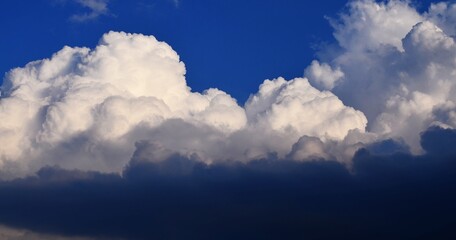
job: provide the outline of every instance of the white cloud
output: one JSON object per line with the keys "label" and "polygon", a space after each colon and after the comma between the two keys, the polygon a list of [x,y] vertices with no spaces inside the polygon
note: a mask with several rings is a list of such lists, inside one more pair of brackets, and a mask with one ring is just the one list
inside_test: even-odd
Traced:
{"label": "white cloud", "polygon": [[314,60],[309,67],[306,68],[305,72],[305,76],[309,79],[313,86],[323,90],[329,90],[333,89],[336,85],[338,81],[339,81],[343,78],[344,74],[339,68],[333,69],[326,63],[320,64],[318,61]]}
{"label": "white cloud", "polygon": [[267,80],[261,85],[258,93],[252,96],[244,108],[240,107],[234,99],[224,92],[217,89],[208,89],[202,93],[192,92],[186,83],[185,76],[186,68],[175,51],[166,43],[157,41],[153,36],[112,32],[104,35],[95,49],[65,47],[50,58],[33,62],[9,72],[3,84],[0,114],[3,120],[0,124],[0,157],[4,170],[17,168],[18,173],[33,171],[45,165],[59,165],[66,168],[110,172],[121,171],[135,150],[135,142],[143,140],[156,143],[173,152],[196,156],[202,161],[238,160],[243,161],[260,158],[275,152],[284,157],[300,137],[306,135],[328,140],[341,140],[353,129],[364,131],[366,119],[362,113],[344,105],[334,94],[313,88],[306,79],[299,78],[289,81],[283,79]]}
{"label": "white cloud", "polygon": [[65,47],[50,58],[33,62],[9,72],[4,81],[0,103],[0,171],[3,178],[32,172],[46,165],[59,165],[64,168],[110,172],[120,172],[136,150],[135,143],[139,142],[144,145],[135,154],[149,154],[159,161],[174,153],[209,163],[217,161],[247,161],[272,156],[302,160],[314,158],[336,159],[347,164],[357,149],[372,141],[388,138],[402,138],[414,153],[420,153],[419,134],[431,125],[456,128],[456,44],[446,29],[451,29],[453,4],[432,5],[428,13],[420,14],[405,1],[394,0],[380,3],[366,0],[348,3],[348,12],[341,15],[341,20],[333,23],[335,33],[341,52],[327,62],[315,60],[305,71],[306,78],[265,80],[242,108],[229,94],[217,89],[209,89],[201,93],[191,91],[185,80],[186,67],[172,47],[150,36],[113,32],[104,35],[96,49]]}
{"label": "white cloud", "polygon": [[361,0],[359,1],[351,1],[348,5],[348,12],[341,15],[339,20],[330,20],[335,30],[334,35],[341,47],[345,48],[350,51],[359,51],[375,49],[382,45],[391,45],[402,51],[401,39],[410,31],[411,27],[418,22],[422,21],[423,17],[413,8],[409,5],[408,1],[394,0],[378,3],[372,0]]}
{"label": "white cloud", "polygon": [[272,130],[286,132],[295,133],[299,136],[305,135],[318,137],[322,139],[334,139],[341,140],[346,136],[349,130],[356,129],[364,131],[367,121],[365,117],[362,113],[344,105],[335,95],[330,92],[326,91],[321,92],[310,85],[307,79],[303,78],[299,78],[288,81],[282,78],[272,80],[267,80],[261,85],[258,93],[250,97],[246,104],[247,115],[250,121],[261,125],[265,125]]}
{"label": "white cloud", "polygon": [[[418,154],[422,151],[419,142],[419,134],[427,128],[432,123],[441,122],[433,113],[437,111],[442,115],[442,110],[437,110],[442,106],[450,106],[455,100],[455,63],[456,55],[454,39],[449,36],[453,34],[454,14],[455,4],[441,3],[431,5],[429,12],[421,15],[406,1],[393,0],[379,3],[374,1],[366,0],[350,2],[348,13],[342,14],[340,22],[333,21],[335,36],[343,52],[330,60],[332,69],[339,69],[344,75],[343,81],[338,81],[336,85],[332,90],[346,104],[362,111],[367,117],[369,121],[368,131],[375,132],[380,138],[402,138],[410,145],[413,152]],[[315,80],[316,84],[330,82],[334,77],[334,73],[330,71],[320,71],[322,76],[316,78],[329,80]],[[455,127],[450,116],[444,124]],[[316,68],[312,66],[307,69]]]}
{"label": "white cloud", "polygon": [[0,114],[4,120],[0,124],[2,146],[0,154],[2,161],[16,161],[20,159],[42,158],[48,164],[59,158],[64,158],[55,163],[77,168],[102,170],[106,171],[121,170],[126,161],[130,158],[136,139],[126,143],[124,137],[139,126],[150,128],[158,126],[167,119],[178,118],[183,119],[194,124],[207,125],[223,133],[229,133],[246,126],[246,117],[244,111],[228,94],[215,89],[209,89],[203,94],[191,92],[185,81],[185,67],[175,52],[165,43],[157,41],[154,37],[141,35],[112,32],[103,36],[99,46],[95,49],[65,47],[50,59],[29,63],[25,67],[12,70],[7,76],[3,85]]}

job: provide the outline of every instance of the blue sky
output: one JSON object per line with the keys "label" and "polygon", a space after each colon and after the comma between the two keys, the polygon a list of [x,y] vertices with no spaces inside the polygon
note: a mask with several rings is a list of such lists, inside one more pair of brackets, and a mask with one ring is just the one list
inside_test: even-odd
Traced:
{"label": "blue sky", "polygon": [[[243,104],[250,94],[256,92],[259,84],[264,80],[282,76],[288,79],[302,76],[304,68],[313,60],[322,45],[333,43],[332,30],[327,18],[336,18],[338,13],[343,11],[346,1],[310,1],[290,0],[285,2],[276,0],[234,0],[230,1],[192,0],[134,0],[130,1],[112,0],[107,2],[108,12],[95,18],[84,21],[73,21],[71,16],[90,13],[90,9],[70,0],[20,0],[14,1],[9,0],[0,2],[0,27],[5,35],[0,41],[0,51],[2,55],[0,62],[0,72],[4,73],[15,67],[19,67],[31,61],[48,57],[65,45],[95,47],[102,34],[111,30],[152,35],[169,44],[178,52],[187,67],[187,81],[194,91],[201,91],[210,87],[217,87],[229,93]],[[426,9],[430,1],[414,1],[420,9]]]}
{"label": "blue sky", "polygon": [[332,42],[332,30],[325,16],[335,17],[345,4],[345,1],[309,1],[291,0],[286,2],[275,0],[256,1],[252,0],[215,1],[207,0],[180,0],[178,4],[170,0],[135,0],[131,1],[113,0],[108,2],[109,13],[83,22],[72,21],[71,17],[76,14],[87,14],[90,10],[70,0],[39,0],[33,1],[23,0],[11,1],[0,2],[0,27],[3,31],[4,35],[0,41],[0,51],[2,55],[0,62],[0,70],[2,74],[12,68],[22,66],[31,61],[48,57],[65,45],[94,47],[103,33],[113,30],[153,35],[171,45],[178,53],[187,66],[187,81],[194,90],[200,91],[210,87],[217,87],[229,93],[243,104],[249,95],[257,90],[259,83],[266,79],[282,76],[289,78],[302,76],[304,68],[315,58],[315,49],[322,43]]}

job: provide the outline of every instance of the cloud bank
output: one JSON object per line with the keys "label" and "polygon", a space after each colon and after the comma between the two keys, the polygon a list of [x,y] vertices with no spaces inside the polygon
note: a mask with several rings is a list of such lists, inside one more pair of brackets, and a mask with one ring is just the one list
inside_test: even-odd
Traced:
{"label": "cloud bank", "polygon": [[28,232],[45,236],[64,236],[83,239],[245,239],[336,239],[341,237],[351,239],[451,239],[455,237],[454,229],[456,169],[455,153],[456,131],[435,127],[425,131],[421,138],[422,146],[428,153],[421,156],[395,151],[403,148],[401,144],[393,141],[380,142],[358,152],[353,159],[353,168],[349,171],[343,164],[333,161],[301,162],[290,160],[279,160],[271,157],[246,163],[219,163],[208,165],[190,157],[174,154],[157,163],[154,155],[142,155],[150,146],[146,144],[140,146],[122,175],[62,169],[50,167],[41,169],[36,176],[0,183],[0,222],[12,229],[29,229]]}
{"label": "cloud bank", "polygon": [[[337,51],[325,52],[322,59],[314,60],[305,70],[304,77],[288,80],[281,78],[266,80],[242,107],[228,94],[214,87],[203,92],[192,92],[185,79],[185,66],[171,46],[150,36],[120,32],[110,32],[104,35],[96,48],[65,47],[50,58],[32,62],[21,68],[12,69],[6,76],[1,89],[0,112],[0,171],[3,179],[30,174],[47,165],[57,165],[63,168],[120,173],[136,150],[135,144],[147,142],[154,148],[147,152],[156,156],[156,162],[166,158],[170,152],[193,157],[204,163],[239,161],[246,162],[274,155],[281,159],[289,157],[298,161],[317,159],[335,160],[350,165],[352,157],[359,148],[377,141],[392,139],[404,142],[415,155],[424,153],[419,141],[419,134],[431,126],[456,127],[455,98],[455,67],[456,47],[452,35],[453,4],[444,3],[432,4],[427,12],[420,13],[407,2],[395,0],[380,3],[366,0],[350,2],[338,18],[330,20],[334,30]],[[106,2],[82,1],[95,9],[105,9]]]}

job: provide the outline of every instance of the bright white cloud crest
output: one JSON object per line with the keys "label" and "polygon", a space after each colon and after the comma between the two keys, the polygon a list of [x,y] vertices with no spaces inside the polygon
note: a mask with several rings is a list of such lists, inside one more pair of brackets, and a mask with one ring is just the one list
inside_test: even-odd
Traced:
{"label": "bright white cloud crest", "polygon": [[[249,152],[250,143],[244,147],[228,146],[226,153],[217,153],[221,146],[213,146],[214,142],[229,142],[233,134],[240,136],[243,130],[256,135],[264,132],[290,139],[284,149],[275,149],[272,143],[258,152],[259,156],[275,151],[285,152],[291,150],[291,144],[303,135],[342,140],[350,129],[364,130],[366,120],[362,113],[344,105],[336,96],[329,92],[321,92],[311,86],[306,79],[296,79],[288,82],[281,78],[271,81],[267,80],[260,88],[260,92],[251,98],[245,109],[239,106],[234,99],[222,91],[208,88],[203,94],[191,92],[185,81],[185,66],[170,46],[149,36],[111,32],[103,36],[96,49],[65,47],[51,58],[30,63],[25,67],[12,70],[7,76],[2,93],[2,115],[4,120],[0,124],[2,146],[1,150],[2,162],[21,162],[30,161],[30,165],[57,164],[68,167],[106,171],[120,171],[133,154],[135,141],[146,140],[157,142],[165,147],[183,154],[196,154],[206,161],[235,158],[248,159],[243,152]],[[186,127],[175,126],[170,129],[161,125],[169,119],[179,119],[183,122],[175,123]],[[245,133],[238,141],[248,143]],[[190,124],[196,129],[185,135]]]}
{"label": "bright white cloud crest", "polygon": [[453,4],[433,4],[428,13],[420,14],[406,2],[394,0],[382,4],[367,0],[351,2],[347,13],[341,15],[340,21],[332,21],[335,37],[341,50],[331,59],[315,61],[304,71],[306,78],[266,80],[242,107],[228,94],[217,89],[209,89],[202,93],[192,92],[185,80],[185,67],[172,47],[150,36],[113,32],[105,34],[96,49],[65,47],[48,59],[32,62],[23,67],[11,70],[4,80],[0,105],[0,168],[5,176],[28,173],[46,165],[58,165],[62,167],[109,172],[120,172],[136,150],[135,157],[146,154],[158,162],[175,152],[207,162],[236,160],[245,161],[266,157],[271,153],[297,160],[316,158],[335,159],[346,162],[362,144],[385,138],[403,138],[416,154],[420,152],[419,133],[432,124],[438,124],[447,127],[456,127],[455,92],[456,47],[453,38]]}

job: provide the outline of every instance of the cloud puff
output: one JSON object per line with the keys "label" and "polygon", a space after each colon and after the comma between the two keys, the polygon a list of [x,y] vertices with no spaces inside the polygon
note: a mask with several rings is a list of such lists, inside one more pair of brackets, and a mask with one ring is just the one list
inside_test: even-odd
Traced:
{"label": "cloud puff", "polygon": [[341,14],[339,19],[330,19],[335,30],[334,35],[341,47],[354,52],[369,50],[374,50],[383,45],[389,45],[393,46],[399,50],[402,50],[401,40],[410,30],[416,23],[422,21],[423,17],[413,8],[409,5],[408,1],[392,0],[378,3],[372,0],[362,0],[360,1],[352,1],[348,3],[348,11]]}
{"label": "cloud puff", "polygon": [[329,90],[333,89],[337,83],[339,81],[343,78],[344,74],[339,68],[333,70],[327,63],[320,64],[318,61],[314,60],[309,67],[307,67],[305,71],[305,75],[310,81],[314,86],[320,89]]}
{"label": "cloud puff", "polygon": [[246,104],[247,115],[252,122],[258,122],[259,125],[266,125],[273,130],[287,132],[300,136],[305,135],[318,137],[324,139],[335,139],[342,140],[347,134],[349,130],[356,129],[363,131],[367,123],[367,120],[362,113],[344,105],[335,95],[327,91],[322,92],[312,87],[307,79],[303,78],[298,78],[288,81],[281,78],[273,80],[266,80],[260,87],[258,93],[250,97]]}
{"label": "cloud puff", "polygon": [[[432,125],[456,127],[452,119],[455,87],[454,59],[456,55],[454,42],[451,29],[453,4],[444,3],[432,4],[428,12],[421,14],[406,1],[393,0],[385,2],[378,2],[367,0],[350,2],[347,12],[342,14],[339,20],[332,20],[336,38],[340,51],[332,54],[333,58],[327,59],[328,63],[313,62],[305,73],[311,76],[313,71],[321,74],[314,79],[315,84],[328,88],[346,104],[362,111],[369,121],[367,131],[377,134],[379,138],[403,138],[415,154],[422,153],[422,149],[419,143],[419,133]],[[344,77],[338,81],[332,68],[342,72]],[[330,83],[337,81],[334,87]]]}

